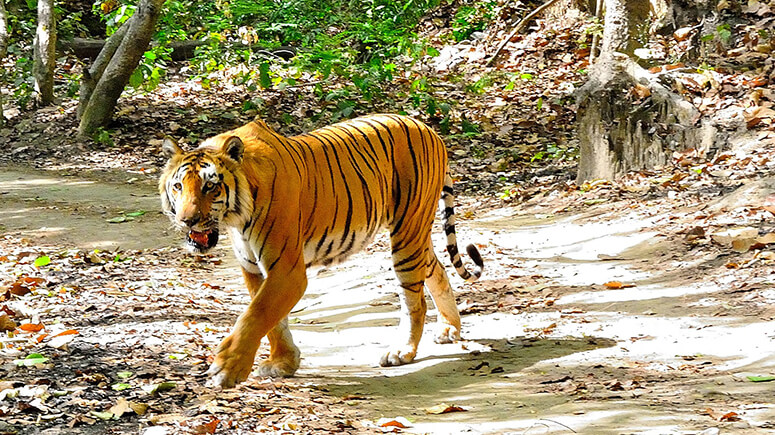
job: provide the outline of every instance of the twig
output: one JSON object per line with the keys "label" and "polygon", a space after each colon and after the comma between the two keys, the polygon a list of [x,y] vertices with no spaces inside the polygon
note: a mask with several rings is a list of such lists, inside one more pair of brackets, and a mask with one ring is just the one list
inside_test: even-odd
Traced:
{"label": "twig", "polygon": [[516,25],[512,31],[501,43],[491,58],[486,65],[488,67],[492,65],[499,55],[505,46],[511,39],[515,35],[525,27],[533,18],[539,14],[544,10],[556,2],[558,0],[548,0],[547,2],[537,8],[531,13],[524,18]]}

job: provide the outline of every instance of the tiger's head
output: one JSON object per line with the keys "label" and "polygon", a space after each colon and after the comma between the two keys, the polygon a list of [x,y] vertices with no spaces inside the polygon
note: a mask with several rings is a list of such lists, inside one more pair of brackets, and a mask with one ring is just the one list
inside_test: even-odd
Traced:
{"label": "tiger's head", "polygon": [[220,223],[231,226],[243,225],[251,217],[253,206],[249,186],[241,166],[244,149],[243,141],[237,136],[216,137],[207,140],[198,148],[185,153],[172,138],[166,136],[161,147],[169,159],[159,181],[162,209],[177,229],[186,233],[186,246],[194,253],[206,253],[218,243]]}

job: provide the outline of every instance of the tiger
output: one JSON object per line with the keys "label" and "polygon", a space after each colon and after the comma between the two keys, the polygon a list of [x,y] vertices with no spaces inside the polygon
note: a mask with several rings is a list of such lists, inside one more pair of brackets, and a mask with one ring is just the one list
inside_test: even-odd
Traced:
{"label": "tiger", "polygon": [[259,365],[258,375],[270,377],[291,377],[300,366],[300,351],[294,343],[288,325],[288,316],[307,288],[307,267],[335,264],[364,248],[383,227],[389,230],[393,267],[400,284],[402,340],[380,356],[380,366],[396,366],[413,362],[425,324],[426,304],[423,291],[426,286],[439,312],[435,342],[448,344],[460,340],[461,320],[447,275],[430,242],[437,202],[440,206],[449,256],[458,274],[466,281],[476,281],[483,272],[483,260],[475,245],[467,245],[467,253],[476,266],[470,273],[462,261],[456,241],[453,184],[442,139],[427,125],[408,116],[381,114],[352,119],[293,137],[281,136],[260,119],[205,140],[195,149],[185,152],[169,135],[162,140],[162,150],[169,158],[158,182],[162,209],[176,228],[185,233],[185,244],[193,253],[205,253],[217,245],[221,226],[227,229],[251,299],[247,309],[239,316],[231,333],[222,340],[207,372],[209,385],[228,389],[248,379],[262,337],[269,337],[270,356]]}

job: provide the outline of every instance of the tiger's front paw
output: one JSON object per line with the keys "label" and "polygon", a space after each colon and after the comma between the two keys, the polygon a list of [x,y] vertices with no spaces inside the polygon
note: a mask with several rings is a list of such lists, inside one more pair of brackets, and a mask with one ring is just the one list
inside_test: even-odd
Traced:
{"label": "tiger's front paw", "polygon": [[300,358],[297,352],[296,356],[290,355],[286,358],[275,358],[264,361],[259,365],[258,372],[259,376],[276,378],[281,377],[290,377],[294,375],[300,364]]}
{"label": "tiger's front paw", "polygon": [[237,341],[232,336],[228,336],[220,345],[214,360],[206,374],[211,377],[207,385],[224,388],[230,388],[246,380],[252,368],[255,355],[255,350],[242,349],[238,346]]}
{"label": "tiger's front paw", "polygon": [[438,323],[434,339],[435,343],[444,344],[455,343],[460,340],[460,332],[459,328],[449,324],[445,323]]}
{"label": "tiger's front paw", "polygon": [[380,361],[380,365],[384,367],[391,366],[397,366],[409,363],[413,361],[416,355],[416,350],[410,346],[406,345],[398,349],[390,351],[383,355]]}

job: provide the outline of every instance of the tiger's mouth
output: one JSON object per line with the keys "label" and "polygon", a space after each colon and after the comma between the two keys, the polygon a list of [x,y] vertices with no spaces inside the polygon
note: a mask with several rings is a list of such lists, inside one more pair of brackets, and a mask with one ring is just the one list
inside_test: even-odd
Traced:
{"label": "tiger's mouth", "polygon": [[191,230],[187,233],[186,240],[188,247],[198,253],[205,253],[211,249],[217,244],[219,236],[218,229],[214,228],[203,231],[197,231]]}

